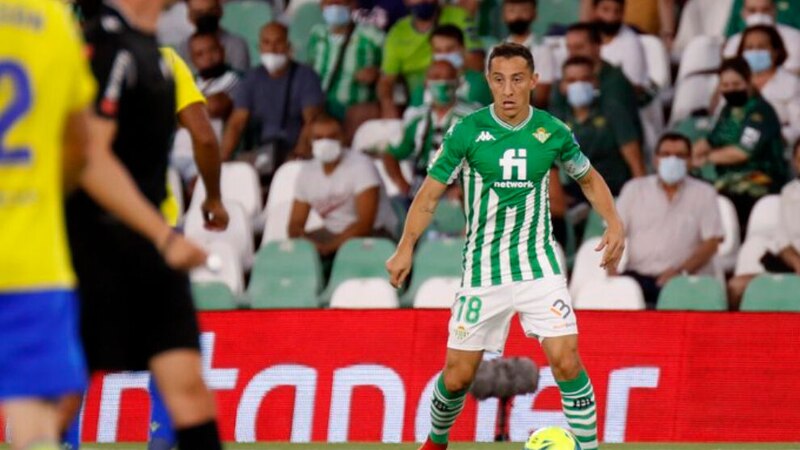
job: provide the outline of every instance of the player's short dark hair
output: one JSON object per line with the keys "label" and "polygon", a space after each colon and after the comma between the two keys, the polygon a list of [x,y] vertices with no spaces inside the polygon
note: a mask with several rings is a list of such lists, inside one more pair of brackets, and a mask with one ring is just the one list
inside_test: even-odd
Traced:
{"label": "player's short dark hair", "polygon": [[720,75],[726,71],[731,70],[737,73],[745,79],[749,84],[752,76],[752,71],[744,57],[738,56],[724,59],[716,72]]}
{"label": "player's short dark hair", "polygon": [[788,54],[785,44],[781,36],[775,27],[770,25],[756,25],[747,28],[743,31],[737,53],[738,56],[742,56],[745,50],[744,47],[746,38],[748,34],[761,32],[767,35],[770,42],[770,45],[776,54],[775,62],[773,61],[774,66],[779,67],[786,61]]}
{"label": "player's short dark hair", "polygon": [[685,145],[687,150],[689,154],[691,154],[692,144],[689,138],[685,135],[678,132],[670,131],[662,134],[659,138],[656,147],[656,154],[658,154],[663,143],[669,141],[677,141],[681,142]]}
{"label": "player's short dark hair", "polygon": [[624,7],[625,5],[625,0],[593,0],[593,6],[595,7],[599,5],[602,1],[614,1]]}
{"label": "player's short dark hair", "polygon": [[585,66],[592,70],[594,69],[594,64],[595,64],[593,60],[587,57],[583,56],[573,56],[566,59],[562,66],[562,71],[567,69],[567,67],[575,65],[580,65]]}
{"label": "player's short dark hair", "polygon": [[579,22],[571,25],[567,28],[566,33],[577,32],[587,33],[586,34],[591,42],[596,45],[602,45],[602,37],[600,32],[598,28],[595,23],[591,22]]}
{"label": "player's short dark hair", "polygon": [[531,4],[535,9],[538,5],[538,0],[503,0],[503,4]]}
{"label": "player's short dark hair", "polygon": [[464,47],[465,43],[463,31],[458,27],[451,24],[441,25],[435,28],[431,34],[430,38],[431,42],[435,36],[444,37],[448,38],[455,39],[461,47]]}
{"label": "player's short dark hair", "polygon": [[496,46],[491,51],[487,65],[487,71],[490,70],[492,61],[496,58],[505,58],[509,59],[515,57],[520,57],[525,60],[531,72],[535,72],[535,64],[531,53],[528,47],[514,43],[503,43]]}

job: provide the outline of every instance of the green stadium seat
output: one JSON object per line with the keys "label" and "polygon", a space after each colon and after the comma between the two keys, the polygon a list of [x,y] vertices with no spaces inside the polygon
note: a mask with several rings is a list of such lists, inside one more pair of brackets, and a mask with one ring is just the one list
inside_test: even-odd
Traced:
{"label": "green stadium seat", "polygon": [[293,16],[289,25],[289,39],[291,44],[293,59],[299,62],[308,63],[307,47],[311,28],[318,24],[324,24],[320,3],[314,2],[304,4],[295,11]]}
{"label": "green stadium seat", "polygon": [[346,280],[357,278],[380,278],[388,280],[388,274],[385,268],[385,263],[395,250],[395,244],[387,238],[355,238],[347,241],[338,251],[334,259],[330,279],[326,288],[321,297],[322,303],[328,304],[336,288]]}
{"label": "green stadium seat", "polygon": [[464,244],[464,238],[446,239],[427,241],[420,244],[415,256],[413,270],[410,287],[401,299],[401,306],[411,306],[415,295],[424,282],[433,277],[452,277],[461,278],[462,252]]}
{"label": "green stadium seat", "polygon": [[307,240],[298,239],[294,240],[273,241],[268,243],[257,253],[247,292],[252,309],[291,308],[315,308],[319,307],[317,296],[321,286],[322,273],[320,260],[315,246]]}
{"label": "green stadium seat", "polygon": [[466,225],[466,219],[464,213],[463,207],[460,201],[444,200],[438,204],[432,220],[431,229],[441,234],[453,237],[459,236],[463,236]]}
{"label": "green stadium seat", "polygon": [[744,294],[741,305],[741,311],[777,311],[800,312],[800,276],[789,274],[761,274],[750,282]]}
{"label": "green stadium seat", "polygon": [[706,311],[726,311],[728,306],[725,292],[723,286],[717,279],[707,276],[680,276],[669,281],[660,293],[657,304],[657,310],[683,310]]}
{"label": "green stadium seat", "polygon": [[538,36],[545,36],[552,25],[559,25],[566,26],[578,21],[578,15],[580,4],[580,0],[538,0],[537,17],[533,25],[533,31]]}
{"label": "green stadium seat", "polygon": [[251,63],[254,67],[260,64],[260,56],[259,43],[260,29],[267,23],[273,21],[273,13],[271,5],[267,2],[258,0],[238,0],[236,1],[229,1],[224,3],[224,13],[221,23],[222,27],[236,34],[247,41]]}
{"label": "green stadium seat", "polygon": [[236,298],[230,289],[225,283],[219,282],[194,282],[191,286],[192,293],[196,309],[200,311],[211,311],[234,310],[238,308]]}

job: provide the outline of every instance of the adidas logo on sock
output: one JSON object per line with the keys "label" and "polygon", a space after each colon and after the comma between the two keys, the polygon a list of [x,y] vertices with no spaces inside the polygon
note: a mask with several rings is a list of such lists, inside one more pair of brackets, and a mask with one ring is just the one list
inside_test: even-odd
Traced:
{"label": "adidas logo on sock", "polygon": [[475,141],[476,142],[494,141],[495,137],[491,135],[488,131],[482,131]]}

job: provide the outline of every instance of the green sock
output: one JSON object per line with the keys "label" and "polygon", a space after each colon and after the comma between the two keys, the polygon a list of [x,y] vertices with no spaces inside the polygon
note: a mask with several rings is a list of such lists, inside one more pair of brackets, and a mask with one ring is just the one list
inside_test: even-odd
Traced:
{"label": "green sock", "polygon": [[468,389],[456,392],[450,392],[445,388],[443,376],[441,373],[434,387],[431,405],[431,418],[432,422],[430,434],[430,438],[434,443],[441,444],[446,444],[448,441],[449,432],[464,407],[465,400]]}
{"label": "green sock", "polygon": [[562,406],[567,420],[574,434],[580,443],[583,450],[594,450],[598,448],[595,398],[591,382],[585,371],[581,371],[576,379],[561,382],[557,381],[562,397]]}

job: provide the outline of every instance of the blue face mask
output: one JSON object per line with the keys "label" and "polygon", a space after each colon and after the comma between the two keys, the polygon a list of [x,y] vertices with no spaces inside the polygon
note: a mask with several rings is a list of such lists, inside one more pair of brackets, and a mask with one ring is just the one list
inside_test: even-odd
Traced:
{"label": "blue face mask", "polygon": [[434,61],[446,61],[450,63],[455,69],[459,71],[463,68],[464,62],[464,58],[462,52],[450,52],[452,53],[436,54],[433,57]]}
{"label": "blue face mask", "polygon": [[334,27],[346,25],[350,22],[351,18],[350,8],[343,5],[328,5],[323,8],[322,12],[323,18],[328,26]]}
{"label": "blue face mask", "polygon": [[771,52],[768,50],[747,50],[743,52],[743,56],[754,73],[759,73],[770,69],[773,65]]}
{"label": "blue face mask", "polygon": [[567,100],[570,105],[576,108],[588,106],[593,102],[595,95],[595,89],[592,83],[583,81],[576,82],[573,82],[567,85]]}
{"label": "blue face mask", "polygon": [[409,8],[412,15],[416,18],[423,20],[429,20],[433,18],[436,13],[438,9],[438,3],[434,1],[435,2],[425,2],[414,5]]}
{"label": "blue face mask", "polygon": [[680,182],[686,177],[688,169],[687,166],[687,161],[676,156],[659,157],[658,168],[658,175],[661,180],[668,185],[674,185]]}

